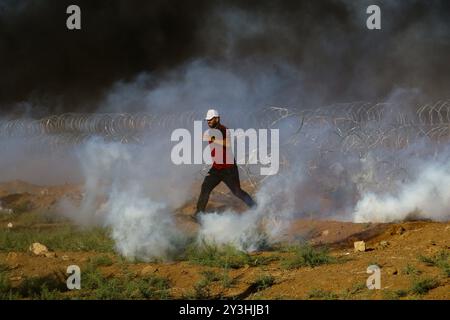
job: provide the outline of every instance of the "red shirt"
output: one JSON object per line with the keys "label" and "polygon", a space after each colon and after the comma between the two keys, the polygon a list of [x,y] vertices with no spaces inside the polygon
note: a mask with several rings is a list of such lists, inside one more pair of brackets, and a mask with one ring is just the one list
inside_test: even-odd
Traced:
{"label": "red shirt", "polygon": [[[211,156],[214,161],[212,167],[219,170],[229,168],[235,165],[235,160],[232,154],[231,150],[230,149],[226,147],[226,143],[227,139],[230,139],[230,135],[229,135],[226,127],[220,124],[219,124],[217,128],[214,128],[221,131],[224,145],[223,148],[221,145],[215,144],[215,148],[211,148]],[[222,147],[222,154],[223,160],[221,161],[217,161],[221,163],[216,163],[216,156],[215,157],[216,152],[216,148],[220,148],[218,147]],[[226,163],[227,155],[229,160],[230,163]],[[209,140],[209,144],[213,143]],[[220,156],[219,154],[218,157]]]}

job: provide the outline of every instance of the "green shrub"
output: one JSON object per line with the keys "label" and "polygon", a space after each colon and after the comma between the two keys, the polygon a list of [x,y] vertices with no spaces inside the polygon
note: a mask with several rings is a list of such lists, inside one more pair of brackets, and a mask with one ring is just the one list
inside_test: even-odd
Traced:
{"label": "green shrub", "polygon": [[51,250],[74,251],[86,251],[109,252],[114,252],[114,244],[107,229],[99,228],[95,228],[87,230],[81,230],[77,228],[69,226],[57,227],[59,228],[43,229],[36,228],[28,229],[9,230],[6,232],[0,232],[0,251],[19,251],[26,252],[32,243],[37,242],[44,244]]}
{"label": "green shrub", "polygon": [[422,295],[427,293],[431,290],[439,286],[439,282],[435,279],[430,278],[427,278],[423,279],[415,280],[412,285],[411,292],[414,294]]}
{"label": "green shrub", "polygon": [[270,275],[262,275],[253,281],[255,282],[251,283],[255,286],[258,291],[266,289],[272,286],[275,282],[274,277]]}
{"label": "green shrub", "polygon": [[191,245],[187,250],[186,258],[193,263],[212,267],[229,268],[240,268],[246,265],[255,266],[266,264],[272,259],[270,258],[261,258],[263,257],[254,258],[246,252],[241,251],[230,245],[219,246],[215,244],[211,244],[204,242],[198,245]]}
{"label": "green shrub", "polygon": [[282,262],[282,266],[288,269],[292,269],[306,266],[313,267],[319,266],[324,264],[335,263],[336,259],[329,255],[327,248],[316,249],[309,245],[305,245],[299,247],[294,250],[294,256],[286,259]]}
{"label": "green shrub", "polygon": [[339,295],[335,294],[336,293],[329,292],[319,289],[314,289],[310,291],[307,296],[308,299],[323,300],[335,300],[339,299]]}
{"label": "green shrub", "polygon": [[435,255],[430,257],[421,255],[419,256],[419,260],[427,264],[427,265],[436,267],[440,268],[443,272],[445,276],[450,277],[450,252],[445,250],[442,250]]}

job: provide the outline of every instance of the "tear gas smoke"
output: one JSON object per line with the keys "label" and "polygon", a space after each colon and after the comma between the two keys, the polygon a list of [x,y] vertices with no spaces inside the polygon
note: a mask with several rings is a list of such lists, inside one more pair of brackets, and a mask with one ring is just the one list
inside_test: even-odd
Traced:
{"label": "tear gas smoke", "polygon": [[[253,6],[234,1],[201,1],[195,7],[185,2],[126,2],[109,0],[107,7],[80,0],[84,18],[83,32],[69,34],[54,25],[63,21],[58,12],[65,12],[65,0],[56,6],[44,0],[35,5],[28,1],[0,1],[0,104],[4,116],[0,122],[0,180],[22,179],[39,184],[83,182],[82,203],[62,200],[59,206],[61,213],[84,226],[100,225],[109,227],[118,252],[131,259],[170,259],[189,237],[178,226],[174,215],[182,206],[195,201],[200,190],[192,187],[201,182],[204,166],[174,166],[170,160],[170,134],[175,128],[191,128],[192,120],[201,120],[206,109],[213,106],[221,111],[223,123],[231,128],[280,129],[280,172],[277,176],[263,178],[255,174],[260,168],[242,166],[241,180],[249,179],[256,187],[257,208],[240,213],[230,210],[201,215],[198,238],[219,243],[231,243],[240,249],[252,251],[284,239],[292,219],[306,216],[341,220],[386,222],[411,218],[449,220],[449,195],[445,187],[450,182],[448,166],[449,106],[449,46],[448,1],[391,1],[383,8],[391,14],[377,34],[365,30],[365,10],[370,2],[322,1],[316,5],[298,1],[277,3],[259,0],[257,11]],[[125,113],[148,113],[149,124],[137,136],[121,129],[133,121]],[[51,116],[63,112],[90,112],[92,119],[86,120],[87,115]],[[28,122],[36,118],[45,118],[44,122]]]}
{"label": "tear gas smoke", "polygon": [[450,217],[450,191],[446,187],[450,182],[450,168],[448,154],[445,160],[437,159],[433,161],[425,162],[417,167],[417,172],[412,180],[408,183],[399,185],[397,190],[391,193],[378,193],[368,192],[363,195],[356,205],[354,213],[354,222],[391,222],[402,221],[410,219],[427,219],[441,221],[447,221]]}

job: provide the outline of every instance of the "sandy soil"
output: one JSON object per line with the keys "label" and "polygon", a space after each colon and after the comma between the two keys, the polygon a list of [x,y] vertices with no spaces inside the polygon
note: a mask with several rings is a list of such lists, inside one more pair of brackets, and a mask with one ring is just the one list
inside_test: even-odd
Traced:
{"label": "sandy soil", "polygon": [[[295,269],[284,269],[277,259],[266,265],[254,267],[247,265],[241,268],[228,270],[229,276],[234,280],[232,286],[226,288],[215,281],[209,285],[209,298],[270,299],[302,299],[311,298],[311,292],[318,290],[331,294],[340,299],[390,299],[397,290],[409,290],[416,278],[437,278],[440,285],[421,295],[406,294],[404,299],[450,299],[450,278],[444,275],[441,269],[435,266],[430,266],[419,260],[419,255],[432,256],[440,252],[450,252],[450,222],[415,221],[381,224],[370,223],[360,224],[346,222],[311,219],[299,219],[294,221],[285,236],[292,240],[306,240],[316,246],[325,245],[330,248],[330,254],[341,259],[339,263],[327,264],[315,267],[303,267]],[[8,251],[0,248],[0,262],[8,266],[11,283],[17,287],[27,277],[53,276],[65,283],[67,266],[73,264],[82,266],[100,253],[93,251],[56,251],[53,257],[34,256],[28,252]],[[0,184],[0,197],[2,208],[15,206],[25,211],[45,212],[54,210],[58,199],[69,197],[75,200],[81,200],[81,186],[68,185],[45,187],[29,184],[20,180]],[[197,265],[189,261],[178,261],[167,263],[129,263],[127,269],[137,278],[144,275],[153,274],[168,278],[171,283],[170,292],[171,298],[181,298],[193,290],[193,285],[202,279],[201,271],[210,270],[220,273],[222,269]],[[225,188],[221,188],[211,200],[211,207],[223,211],[232,204],[232,208],[239,211],[244,209],[240,204],[236,206]],[[377,264],[381,269],[381,290],[370,290],[365,287],[367,277],[366,268],[372,264]],[[188,230],[195,232],[196,225],[187,218],[193,211],[195,205],[191,203],[180,209],[177,218],[178,223]],[[102,273],[109,278],[120,277],[123,272],[123,266],[118,256],[110,253],[114,263],[109,266],[100,267]],[[275,282],[263,290],[255,288],[254,282],[260,275],[271,275]],[[273,249],[251,254],[254,258],[272,256],[283,257],[289,253]],[[53,223],[36,225],[24,224],[19,218],[14,222],[14,229],[52,227]],[[354,252],[353,243],[364,239],[368,249],[364,252]],[[414,267],[421,275],[408,275],[405,270],[407,266]],[[0,232],[6,232],[8,220],[2,219]]]}

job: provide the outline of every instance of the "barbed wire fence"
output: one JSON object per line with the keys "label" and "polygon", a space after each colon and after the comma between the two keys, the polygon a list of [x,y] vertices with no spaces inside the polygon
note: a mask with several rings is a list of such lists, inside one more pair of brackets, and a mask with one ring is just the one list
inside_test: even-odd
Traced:
{"label": "barbed wire fence", "polygon": [[[307,169],[309,175],[314,176],[322,169],[320,163],[326,162],[331,167],[336,165],[335,160],[342,156],[356,157],[370,164],[371,168],[379,172],[383,177],[381,184],[398,181],[409,175],[402,163],[401,157],[390,156],[376,157],[378,150],[390,150],[394,153],[405,149],[419,141],[425,141],[428,145],[426,152],[438,152],[441,145],[447,143],[450,137],[450,100],[443,100],[427,104],[419,105],[414,108],[406,108],[390,103],[355,102],[334,104],[312,109],[272,106],[250,113],[247,119],[238,114],[233,122],[250,124],[256,128],[279,128],[289,134],[282,139],[280,148],[313,150],[316,156],[308,160]],[[100,137],[105,140],[129,144],[145,145],[147,135],[157,135],[178,128],[190,128],[195,120],[203,119],[203,112],[191,110],[182,112],[162,114],[138,113],[133,114],[125,113],[68,113],[50,116],[40,119],[18,119],[0,120],[0,139],[23,139],[35,142],[37,147],[44,145],[53,150],[84,143],[93,137]],[[255,189],[265,178],[257,175],[250,165],[242,165],[242,169]],[[281,153],[280,166],[285,167],[295,165]],[[248,150],[248,156],[256,154],[257,150]],[[368,171],[360,174],[374,175]]]}

